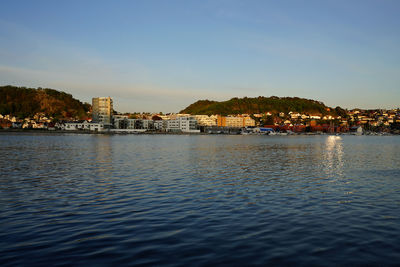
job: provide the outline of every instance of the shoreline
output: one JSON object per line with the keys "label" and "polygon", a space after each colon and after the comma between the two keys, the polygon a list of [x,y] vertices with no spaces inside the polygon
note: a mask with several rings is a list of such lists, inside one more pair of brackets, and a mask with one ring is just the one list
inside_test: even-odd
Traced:
{"label": "shoreline", "polygon": [[150,132],[152,131],[146,132],[130,132],[132,133],[124,132],[111,132],[105,131],[99,132],[83,130],[58,130],[32,129],[0,129],[0,134],[13,133],[18,133],[22,134],[24,133],[29,134],[33,133],[42,134],[83,134],[106,135],[210,135],[206,133],[196,133],[176,132]]}
{"label": "shoreline", "polygon": [[[80,130],[56,130],[34,129],[0,129],[0,135],[12,133],[23,134],[76,134],[109,135],[211,135],[215,136],[222,135],[243,135],[239,133],[210,133],[202,132],[198,133],[180,132],[157,132],[155,131],[127,133],[128,132],[99,132]],[[301,133],[296,133],[285,135],[281,135],[277,134],[272,136],[336,136],[358,136],[353,133],[323,133],[303,132]],[[361,135],[362,136],[396,136],[400,135],[395,133],[372,132],[368,132]],[[262,136],[265,134],[245,134],[252,136]]]}

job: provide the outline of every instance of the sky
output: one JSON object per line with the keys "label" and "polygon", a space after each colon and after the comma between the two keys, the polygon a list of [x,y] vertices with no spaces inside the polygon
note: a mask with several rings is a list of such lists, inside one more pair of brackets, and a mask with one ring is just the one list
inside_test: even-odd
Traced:
{"label": "sky", "polygon": [[91,97],[110,96],[114,99],[114,109],[121,112],[178,112],[197,100],[204,99],[223,101],[235,97],[280,96],[294,96],[322,101],[328,106],[348,108],[399,108],[400,102],[400,0],[283,0],[277,1],[259,0],[185,0],[179,1],[131,0],[127,1],[77,0],[46,1],[42,0],[0,0],[0,85],[52,88],[69,93],[81,101],[91,103]]}

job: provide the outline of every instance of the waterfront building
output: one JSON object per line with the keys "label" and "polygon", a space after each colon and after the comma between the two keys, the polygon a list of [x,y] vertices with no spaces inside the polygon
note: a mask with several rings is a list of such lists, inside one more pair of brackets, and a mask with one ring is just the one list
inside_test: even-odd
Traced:
{"label": "waterfront building", "polygon": [[194,116],[197,121],[199,126],[216,126],[217,124],[217,116],[213,115],[210,116],[206,115],[196,115]]}
{"label": "waterfront building", "polygon": [[141,129],[142,127],[141,119],[137,119],[119,118],[114,118],[114,128],[117,129]]}
{"label": "waterfront building", "polygon": [[157,130],[162,130],[166,128],[165,125],[167,122],[163,120],[154,120],[154,129]]}
{"label": "waterfront building", "polygon": [[104,125],[103,123],[95,123],[91,122],[90,124],[89,122],[89,130],[91,131],[100,132],[105,130]]}
{"label": "waterfront building", "polygon": [[179,119],[175,119],[173,120],[168,120],[167,123],[167,131],[180,131],[180,126]]}
{"label": "waterfront building", "polygon": [[64,130],[70,131],[68,130],[74,131],[79,130],[83,130],[99,132],[106,130],[103,123],[99,123],[83,121],[84,122],[69,122],[65,123],[63,127],[60,127]]}
{"label": "waterfront building", "polygon": [[168,120],[167,123],[166,127],[167,131],[174,131],[191,132],[193,133],[201,131],[197,129],[197,120],[192,116],[188,116],[186,117],[177,117],[176,119],[172,120]]}
{"label": "waterfront building", "polygon": [[154,122],[153,120],[141,119],[137,119],[119,118],[115,118],[114,121],[114,128],[117,129],[141,129],[150,130],[155,128],[154,126]]}
{"label": "waterfront building", "polygon": [[142,120],[142,129],[146,129],[149,130],[154,129],[154,121],[152,120],[145,119],[147,120]]}
{"label": "waterfront building", "polygon": [[98,123],[102,123],[107,126],[112,125],[113,115],[113,100],[109,97],[98,97],[92,99],[92,121]]}
{"label": "waterfront building", "polygon": [[255,126],[255,121],[249,116],[219,116],[218,114],[217,119],[217,126],[224,127],[228,127],[241,128],[249,126]]}
{"label": "waterfront building", "polygon": [[127,127],[127,120],[126,118],[122,118],[116,117],[118,118],[114,118],[113,125],[114,123],[114,128],[117,129],[126,129]]}

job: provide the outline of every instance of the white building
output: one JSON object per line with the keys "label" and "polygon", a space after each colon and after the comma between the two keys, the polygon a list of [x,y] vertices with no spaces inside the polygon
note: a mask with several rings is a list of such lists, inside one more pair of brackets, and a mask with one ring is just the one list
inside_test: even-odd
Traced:
{"label": "white building", "polygon": [[168,120],[167,123],[167,131],[173,131],[177,130],[176,131],[180,130],[180,126],[179,119],[174,119],[176,120]]}
{"label": "white building", "polygon": [[154,129],[154,121],[152,120],[142,120],[142,126],[141,124],[142,129],[145,129],[150,130]]}
{"label": "white building", "polygon": [[167,121],[167,125],[166,130],[169,131],[178,131],[194,133],[200,132],[201,131],[197,129],[197,122],[195,118],[195,117],[190,116],[186,117],[179,117],[174,120],[171,120]]}
{"label": "white building", "polygon": [[216,126],[217,124],[217,116],[215,115],[207,116],[209,115],[194,115],[195,119],[196,119],[199,126]]}
{"label": "white building", "polygon": [[152,123],[154,123],[154,129],[157,130],[162,130],[166,128],[167,121],[161,120],[156,120]]}
{"label": "white building", "polygon": [[63,125],[65,126],[61,128],[64,130],[69,130],[73,131],[80,130],[86,130],[90,131],[101,132],[105,130],[104,125],[103,123],[96,123],[84,121],[85,122],[68,122]]}
{"label": "white building", "polygon": [[153,120],[135,119],[119,118],[115,118],[117,119],[114,119],[114,128],[117,129],[141,129],[150,130],[155,128],[154,126],[154,122]]}

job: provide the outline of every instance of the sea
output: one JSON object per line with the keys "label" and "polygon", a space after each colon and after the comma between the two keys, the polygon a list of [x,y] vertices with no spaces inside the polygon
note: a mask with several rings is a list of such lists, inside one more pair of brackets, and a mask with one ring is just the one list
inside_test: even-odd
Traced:
{"label": "sea", "polygon": [[0,138],[0,266],[366,266],[400,266],[400,136],[337,136],[331,135],[307,136],[152,135],[47,134],[1,133]]}

